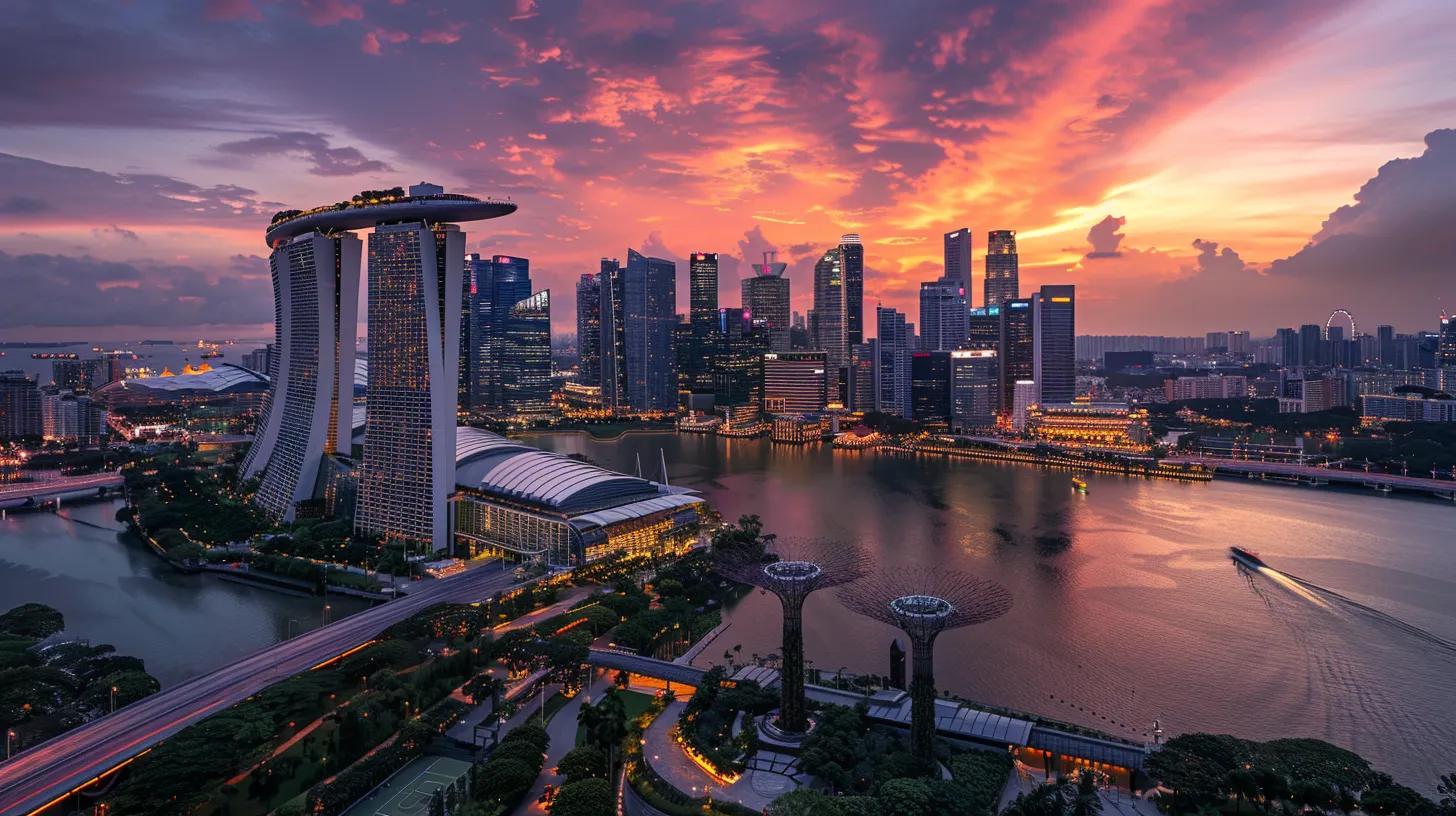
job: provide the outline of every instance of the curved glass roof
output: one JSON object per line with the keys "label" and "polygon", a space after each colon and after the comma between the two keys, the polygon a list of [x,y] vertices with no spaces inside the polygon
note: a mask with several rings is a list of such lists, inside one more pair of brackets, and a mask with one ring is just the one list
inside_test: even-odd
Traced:
{"label": "curved glass roof", "polygon": [[241,387],[250,387],[266,386],[269,381],[266,376],[232,363],[222,363],[204,372],[166,376],[158,376],[117,381],[106,386],[112,390],[142,388],[160,391],[180,392],[185,391],[204,391],[221,392]]}
{"label": "curved glass roof", "polygon": [[615,472],[555,453],[546,452],[477,428],[459,428],[456,441],[457,463],[456,481],[459,485],[503,497],[567,512],[597,509],[659,495],[659,487],[651,481]]}

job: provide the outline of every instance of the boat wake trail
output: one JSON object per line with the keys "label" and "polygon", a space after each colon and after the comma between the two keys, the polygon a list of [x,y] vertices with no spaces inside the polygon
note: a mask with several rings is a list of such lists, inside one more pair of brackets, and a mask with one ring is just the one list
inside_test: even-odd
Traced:
{"label": "boat wake trail", "polygon": [[1279,585],[1293,594],[1327,609],[1337,608],[1363,617],[1372,622],[1389,627],[1456,656],[1456,643],[1378,609],[1355,600],[1336,591],[1291,574],[1280,571],[1266,565],[1255,568],[1240,563],[1238,568],[1250,578],[1251,584],[1256,577],[1263,577]]}

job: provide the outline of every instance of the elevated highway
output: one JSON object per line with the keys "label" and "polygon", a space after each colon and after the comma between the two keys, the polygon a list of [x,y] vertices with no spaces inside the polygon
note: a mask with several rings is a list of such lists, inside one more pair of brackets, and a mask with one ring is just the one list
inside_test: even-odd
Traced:
{"label": "elevated highway", "polygon": [[1175,464],[1197,464],[1213,470],[1216,475],[1240,475],[1252,478],[1275,478],[1315,485],[1326,484],[1341,484],[1366,487],[1378,490],[1422,493],[1456,501],[1456,481],[1385,473],[1367,472],[1361,468],[1344,468],[1214,457],[1169,457],[1163,461]]}
{"label": "elevated highway", "polygon": [[511,573],[496,565],[476,568],[424,585],[400,599],[364,611],[254,653],[228,665],[158,693],[24,751],[0,764],[0,815],[19,816],[36,813],[68,797],[122,767],[163,740],[215,712],[235,704],[288,677],[319,666],[364,645],[387,628],[437,603],[481,601],[512,585]]}
{"label": "elevated highway", "polygon": [[0,509],[12,509],[36,505],[49,500],[88,496],[93,497],[104,491],[119,489],[125,484],[119,471],[81,476],[62,477],[32,482],[22,482],[0,485]]}

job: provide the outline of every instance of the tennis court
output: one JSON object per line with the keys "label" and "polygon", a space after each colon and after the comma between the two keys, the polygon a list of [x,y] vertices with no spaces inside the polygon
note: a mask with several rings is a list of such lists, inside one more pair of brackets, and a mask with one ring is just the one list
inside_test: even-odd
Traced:
{"label": "tennis court", "polygon": [[386,786],[381,787],[346,811],[345,816],[423,816],[429,812],[429,806],[434,792],[452,784],[468,770],[469,763],[449,758],[426,756],[415,760],[390,777]]}

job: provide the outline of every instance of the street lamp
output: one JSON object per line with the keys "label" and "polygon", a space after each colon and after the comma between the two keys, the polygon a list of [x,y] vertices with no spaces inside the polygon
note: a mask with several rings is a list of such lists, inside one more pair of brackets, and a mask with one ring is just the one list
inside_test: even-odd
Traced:
{"label": "street lamp", "polygon": [[324,627],[329,624],[330,620],[331,604],[325,603],[323,607],[322,620]]}
{"label": "street lamp", "polygon": [[16,732],[12,729],[8,729],[6,733],[6,758],[8,761],[11,757],[13,752],[13,744],[17,736]]}
{"label": "street lamp", "polygon": [[111,713],[114,713],[116,708],[116,696],[118,692],[118,688],[115,684],[110,687],[110,707]]}
{"label": "street lamp", "polygon": [[285,640],[291,639],[293,626],[297,623],[297,620],[293,618],[288,618],[286,622],[286,631]]}

